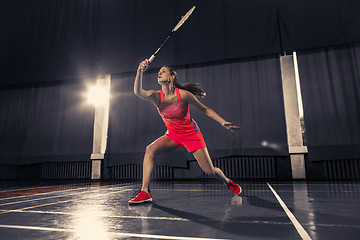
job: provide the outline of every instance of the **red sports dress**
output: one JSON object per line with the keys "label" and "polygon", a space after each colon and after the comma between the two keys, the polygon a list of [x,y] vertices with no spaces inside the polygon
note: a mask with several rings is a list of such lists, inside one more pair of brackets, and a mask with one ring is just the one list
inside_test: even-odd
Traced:
{"label": "red sports dress", "polygon": [[202,148],[206,148],[206,145],[197,123],[194,120],[190,118],[189,108],[189,104],[182,101],[178,88],[174,88],[177,96],[177,102],[172,104],[164,103],[164,94],[162,90],[160,92],[160,103],[158,107],[158,111],[162,118],[168,130],[165,134],[176,143],[179,148],[183,146],[187,147],[188,152],[193,152],[197,150]]}

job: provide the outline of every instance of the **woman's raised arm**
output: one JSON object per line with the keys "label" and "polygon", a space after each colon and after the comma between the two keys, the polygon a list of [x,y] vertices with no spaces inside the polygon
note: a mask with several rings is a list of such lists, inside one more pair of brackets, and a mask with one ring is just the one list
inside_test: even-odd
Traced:
{"label": "woman's raised arm", "polygon": [[134,91],[135,95],[136,95],[144,100],[152,102],[156,101],[155,100],[155,91],[151,90],[144,90],[142,87],[143,72],[145,72],[150,65],[151,64],[148,59],[146,59],[140,63],[138,68],[134,83]]}

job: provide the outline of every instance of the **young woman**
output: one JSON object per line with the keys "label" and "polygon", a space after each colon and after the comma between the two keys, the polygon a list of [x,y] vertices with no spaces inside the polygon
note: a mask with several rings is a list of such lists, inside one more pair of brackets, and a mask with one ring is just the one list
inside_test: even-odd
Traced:
{"label": "young woman", "polygon": [[210,157],[203,137],[195,121],[190,118],[189,109],[189,104],[194,106],[219,123],[226,129],[232,132],[240,129],[231,122],[227,122],[214,111],[201,103],[195,96],[205,96],[205,92],[195,84],[190,83],[182,86],[177,83],[177,74],[173,69],[167,66],[162,67],[158,73],[158,82],[163,89],[159,91],[147,90],[142,89],[142,81],[143,73],[151,65],[147,58],[139,64],[134,84],[134,93],[144,100],[152,102],[158,109],[158,111],[166,125],[168,130],[165,134],[156,140],[147,147],[143,162],[143,172],[142,187],[140,193],[134,198],[128,201],[129,204],[151,202],[152,198],[149,191],[150,176],[154,166],[154,160],[155,156],[161,153],[185,146],[188,151],[192,153],[203,171],[208,174],[218,177],[225,183],[234,194],[238,195],[242,192],[241,187],[225,176],[221,169],[214,167]]}

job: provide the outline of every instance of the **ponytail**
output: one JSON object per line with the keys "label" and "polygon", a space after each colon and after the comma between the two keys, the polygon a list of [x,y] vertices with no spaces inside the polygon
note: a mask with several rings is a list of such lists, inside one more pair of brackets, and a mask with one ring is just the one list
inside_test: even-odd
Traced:
{"label": "ponytail", "polygon": [[183,85],[181,85],[177,82],[178,76],[177,78],[177,74],[173,68],[169,66],[163,66],[169,69],[171,75],[175,77],[173,81],[173,85],[177,88],[186,90],[190,92],[196,96],[204,97],[206,96],[206,92],[202,89],[198,83],[187,83]]}

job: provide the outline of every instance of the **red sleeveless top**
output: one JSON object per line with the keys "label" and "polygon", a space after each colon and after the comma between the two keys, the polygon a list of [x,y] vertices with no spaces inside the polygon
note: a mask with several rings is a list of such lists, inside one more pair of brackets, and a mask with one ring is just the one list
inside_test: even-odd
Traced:
{"label": "red sleeveless top", "polygon": [[182,101],[178,88],[174,88],[177,96],[177,102],[170,104],[164,102],[164,94],[162,89],[160,92],[160,103],[158,107],[158,111],[162,118],[169,131],[175,134],[188,134],[192,132],[195,134],[199,132],[199,129],[195,121],[190,117],[189,108],[189,104]]}

